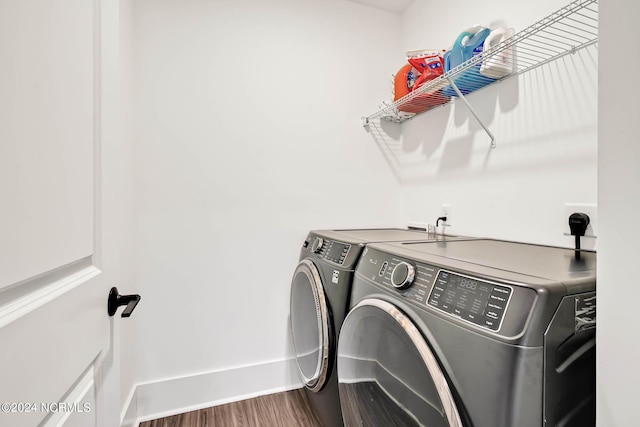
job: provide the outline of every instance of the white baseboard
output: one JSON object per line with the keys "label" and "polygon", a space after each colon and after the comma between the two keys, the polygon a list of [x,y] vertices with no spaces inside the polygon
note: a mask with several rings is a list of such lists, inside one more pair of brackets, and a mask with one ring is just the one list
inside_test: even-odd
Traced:
{"label": "white baseboard", "polygon": [[294,359],[285,359],[258,364],[236,367],[226,369],[138,384],[132,389],[121,415],[121,427],[136,427],[142,422],[227,403],[246,399],[268,394],[291,390],[302,387]]}

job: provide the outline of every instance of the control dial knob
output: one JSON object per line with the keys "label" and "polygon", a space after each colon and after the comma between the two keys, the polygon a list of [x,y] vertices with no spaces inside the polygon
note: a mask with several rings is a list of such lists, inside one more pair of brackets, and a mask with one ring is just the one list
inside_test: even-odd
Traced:
{"label": "control dial knob", "polygon": [[318,237],[319,238],[315,238],[311,246],[311,252],[314,253],[319,253],[323,246],[324,242],[322,238]]}
{"label": "control dial knob", "polygon": [[403,290],[407,288],[412,284],[415,277],[415,270],[414,266],[406,262],[399,262],[393,269],[391,275],[391,282],[393,286],[399,290]]}

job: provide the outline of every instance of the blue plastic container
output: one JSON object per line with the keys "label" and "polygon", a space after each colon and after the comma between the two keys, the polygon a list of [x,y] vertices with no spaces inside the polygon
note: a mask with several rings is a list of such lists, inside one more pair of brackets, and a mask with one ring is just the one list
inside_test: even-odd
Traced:
{"label": "blue plastic container", "polygon": [[[479,26],[475,26],[460,33],[452,48],[444,54],[444,68],[446,73],[478,54],[482,53],[484,41],[490,35],[490,29]],[[465,95],[497,80],[480,74],[480,69],[481,63],[479,63],[453,78],[454,82],[462,94]],[[443,90],[443,94],[450,97],[458,95],[452,86],[448,85]]]}

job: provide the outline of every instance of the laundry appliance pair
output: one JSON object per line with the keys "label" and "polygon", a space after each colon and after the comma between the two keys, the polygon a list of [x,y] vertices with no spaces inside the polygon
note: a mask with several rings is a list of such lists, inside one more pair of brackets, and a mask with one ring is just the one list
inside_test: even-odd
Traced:
{"label": "laundry appliance pair", "polygon": [[301,249],[299,262],[292,277],[290,300],[290,321],[293,345],[300,374],[309,400],[323,424],[328,427],[339,427],[343,425],[338,388],[338,380],[336,366],[336,354],[339,332],[348,309],[352,283],[356,266],[366,245],[375,242],[442,241],[455,238],[438,235],[419,230],[411,230],[389,228],[383,229],[331,230],[310,231]]}
{"label": "laundry appliance pair", "polygon": [[311,231],[304,245],[291,287],[291,325],[298,364],[310,402],[326,427],[357,426],[500,427],[595,427],[596,252],[582,251],[580,258],[570,249],[487,239],[446,237],[399,230]]}

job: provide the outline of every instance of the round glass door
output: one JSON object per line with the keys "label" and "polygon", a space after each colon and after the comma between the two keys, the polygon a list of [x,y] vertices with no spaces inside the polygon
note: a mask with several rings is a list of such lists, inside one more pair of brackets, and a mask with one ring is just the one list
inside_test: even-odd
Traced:
{"label": "round glass door", "polygon": [[310,260],[303,260],[298,265],[294,273],[291,286],[290,309],[290,317],[294,350],[300,374],[306,386],[313,391],[318,391],[323,387],[326,381],[329,361],[330,319],[327,303],[321,279],[316,267]]}
{"label": "round glass door", "polygon": [[377,299],[367,299],[358,304],[348,315],[341,329],[338,347],[338,378],[341,404],[345,426],[381,427],[385,426],[408,427],[420,426],[435,427],[462,427],[462,422],[448,383],[436,359],[422,335],[410,319],[391,303]]}

